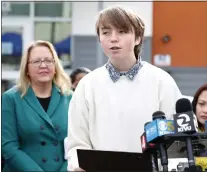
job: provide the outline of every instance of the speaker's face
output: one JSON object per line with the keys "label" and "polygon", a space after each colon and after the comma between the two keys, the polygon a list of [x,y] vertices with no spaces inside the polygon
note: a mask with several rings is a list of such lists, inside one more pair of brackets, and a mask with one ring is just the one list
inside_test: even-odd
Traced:
{"label": "speaker's face", "polygon": [[207,90],[206,90],[202,92],[199,97],[198,100],[196,107],[196,115],[199,122],[204,125],[206,120],[207,120]]}

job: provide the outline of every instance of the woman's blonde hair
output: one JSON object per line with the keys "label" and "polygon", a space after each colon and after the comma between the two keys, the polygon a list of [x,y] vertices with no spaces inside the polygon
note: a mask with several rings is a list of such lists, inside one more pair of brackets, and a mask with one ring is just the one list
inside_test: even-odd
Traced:
{"label": "woman's blonde hair", "polygon": [[19,80],[17,84],[18,89],[21,91],[21,97],[23,97],[26,93],[29,87],[30,85],[31,87],[31,81],[29,75],[27,75],[28,71],[28,60],[32,49],[37,46],[44,46],[48,48],[51,52],[55,62],[54,61],[55,67],[55,72],[56,72],[53,79],[53,83],[61,90],[61,94],[65,94],[69,95],[70,93],[71,87],[71,83],[70,79],[68,75],[64,70],[61,64],[57,54],[54,47],[50,42],[41,40],[37,40],[37,41],[31,43],[28,47],[26,51],[22,57],[20,65],[20,76]]}

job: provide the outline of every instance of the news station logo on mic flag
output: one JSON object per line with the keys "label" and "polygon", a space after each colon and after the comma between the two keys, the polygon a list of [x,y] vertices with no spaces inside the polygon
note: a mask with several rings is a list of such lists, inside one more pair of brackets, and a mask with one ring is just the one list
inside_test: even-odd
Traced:
{"label": "news station logo on mic flag", "polygon": [[158,122],[158,126],[159,130],[158,129],[159,135],[160,136],[167,134],[174,134],[174,124],[172,120],[164,120],[166,121],[160,120],[162,121]]}
{"label": "news station logo on mic flag", "polygon": [[145,128],[146,132],[146,136],[147,142],[149,142],[153,140],[153,139],[158,137],[157,126],[157,121],[152,121],[152,122],[146,125],[146,130]]}
{"label": "news station logo on mic flag", "polygon": [[197,132],[198,130],[198,125],[196,116],[191,112],[187,112],[185,113],[181,113],[173,115],[175,126],[175,131],[176,133],[189,132],[193,132],[193,131]]}
{"label": "news station logo on mic flag", "polygon": [[146,125],[146,136],[147,142],[149,142],[153,140],[158,137],[168,134],[174,134],[174,122],[172,120],[158,119],[159,120],[155,120],[150,123]]}

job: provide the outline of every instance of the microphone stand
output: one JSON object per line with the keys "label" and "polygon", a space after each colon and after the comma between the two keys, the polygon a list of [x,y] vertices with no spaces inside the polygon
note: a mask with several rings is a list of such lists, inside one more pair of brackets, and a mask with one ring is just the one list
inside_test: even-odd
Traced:
{"label": "microphone stand", "polygon": [[161,164],[163,167],[163,172],[168,172],[168,158],[166,150],[163,143],[160,143],[159,146],[160,152],[160,156]]}
{"label": "microphone stand", "polygon": [[192,141],[190,137],[187,137],[186,140],[187,151],[188,161],[189,167],[194,166],[195,166],[195,161],[192,149]]}

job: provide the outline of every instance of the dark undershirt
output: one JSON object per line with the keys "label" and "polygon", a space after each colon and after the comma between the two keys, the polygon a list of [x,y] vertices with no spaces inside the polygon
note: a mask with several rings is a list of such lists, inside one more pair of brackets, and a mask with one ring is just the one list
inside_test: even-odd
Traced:
{"label": "dark undershirt", "polygon": [[50,102],[50,98],[52,97],[42,98],[37,97],[40,103],[45,111],[46,113],[48,108]]}

